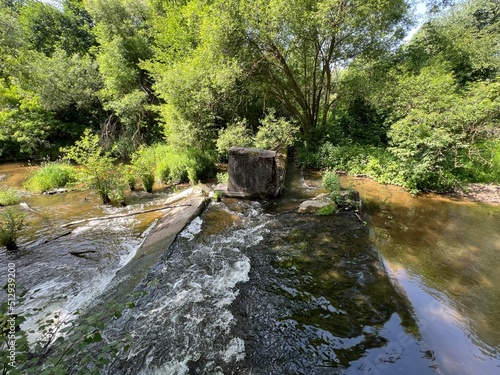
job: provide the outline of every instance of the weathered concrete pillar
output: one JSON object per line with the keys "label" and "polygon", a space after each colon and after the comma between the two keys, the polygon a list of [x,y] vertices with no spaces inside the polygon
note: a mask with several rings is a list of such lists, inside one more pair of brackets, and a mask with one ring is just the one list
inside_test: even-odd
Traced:
{"label": "weathered concrete pillar", "polygon": [[229,177],[227,195],[253,198],[276,197],[281,191],[281,187],[283,171],[279,172],[278,161],[278,153],[275,151],[238,147],[232,147],[229,151],[228,173]]}

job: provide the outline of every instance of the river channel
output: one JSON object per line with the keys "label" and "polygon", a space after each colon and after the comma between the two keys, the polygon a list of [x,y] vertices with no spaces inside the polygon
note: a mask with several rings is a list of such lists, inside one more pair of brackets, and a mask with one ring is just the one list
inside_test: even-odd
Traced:
{"label": "river channel", "polygon": [[[181,233],[176,241],[138,285],[129,285],[133,307],[106,324],[106,340],[128,339],[131,349],[114,360],[102,374],[435,374],[500,374],[500,206],[449,200],[438,196],[413,197],[397,187],[380,185],[367,179],[344,177],[342,185],[359,190],[364,203],[360,215],[345,211],[332,216],[299,215],[294,211],[302,201],[323,192],[316,176],[305,178],[292,167],[288,176],[285,197],[276,200],[250,201],[225,198],[222,202],[214,202]],[[27,195],[22,198],[33,211],[24,208],[30,226],[21,233],[19,252],[0,251],[3,264],[16,263],[18,287],[28,290],[18,313],[31,316],[22,328],[35,329],[39,319],[58,313],[61,319],[96,301],[120,268],[130,260],[161,212],[157,212],[106,221],[91,221],[72,228],[71,233],[60,225],[74,220],[159,207],[172,192],[159,189],[152,195],[136,191],[126,207],[102,206],[91,192],[72,192],[55,196]],[[7,175],[2,184],[19,187],[28,168],[10,164],[0,166],[0,175]],[[70,253],[96,249],[80,258]],[[3,271],[0,282],[6,284]]]}

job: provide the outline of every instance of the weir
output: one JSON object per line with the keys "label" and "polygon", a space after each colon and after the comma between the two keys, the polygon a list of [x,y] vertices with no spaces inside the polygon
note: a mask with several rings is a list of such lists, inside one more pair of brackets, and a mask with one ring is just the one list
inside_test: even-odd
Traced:
{"label": "weir", "polygon": [[[257,201],[226,198],[221,202],[211,202],[201,214],[206,198],[191,191],[181,199],[203,202],[176,209],[193,220],[183,231],[181,222],[173,222],[173,210],[156,224],[140,247],[142,235],[156,214],[140,221],[141,215],[85,223],[66,236],[57,236],[54,228],[83,217],[110,216],[174,202],[160,198],[151,202],[137,199],[130,209],[99,206],[98,198],[84,191],[58,195],[25,197],[28,205],[37,211],[25,211],[30,220],[30,240],[22,241],[20,253],[2,253],[8,262],[15,262],[20,286],[30,290],[17,312],[28,318],[20,330],[37,329],[37,320],[58,311],[58,322],[66,321],[85,330],[100,310],[107,314],[101,321],[103,342],[85,348],[87,358],[104,356],[111,362],[98,373],[127,375],[148,374],[304,374],[367,373],[431,375],[439,374],[493,374],[499,368],[500,314],[498,265],[500,208],[452,201],[435,196],[412,197],[396,186],[382,186],[365,179],[343,176],[343,184],[360,191],[364,199],[363,214],[370,214],[370,226],[363,225],[351,210],[329,216],[296,215],[300,203],[321,193],[321,182],[313,172],[305,175],[289,164],[285,196],[276,199]],[[69,373],[86,371],[78,358],[63,358]],[[106,343],[130,348],[113,356]],[[70,253],[91,249],[98,251],[85,257],[76,257]],[[124,302],[127,308],[113,307],[114,302]],[[54,351],[51,360],[65,353]],[[67,312],[81,310],[72,318]]]}
{"label": "weir", "polygon": [[168,250],[180,232],[196,217],[202,213],[206,206],[208,199],[201,190],[189,189],[181,193],[166,200],[164,205],[176,204],[177,206],[169,210],[158,222],[141,245],[132,259],[122,268],[117,273],[99,299],[99,306],[93,307],[106,309],[106,305],[115,304],[126,303],[130,292],[130,285],[137,286],[151,269],[161,258]]}

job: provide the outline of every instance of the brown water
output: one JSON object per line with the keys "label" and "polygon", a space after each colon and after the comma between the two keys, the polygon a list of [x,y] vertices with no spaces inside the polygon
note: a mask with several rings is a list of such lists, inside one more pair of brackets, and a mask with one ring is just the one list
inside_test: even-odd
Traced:
{"label": "brown water", "polygon": [[[130,289],[145,292],[134,302],[136,307],[108,326],[108,337],[134,332],[130,355],[113,362],[110,373],[119,374],[409,374],[500,374],[500,207],[447,200],[436,196],[413,197],[396,187],[383,186],[366,179],[344,177],[343,184],[359,190],[364,203],[366,227],[353,214],[345,213],[327,218],[297,215],[293,211],[301,201],[322,192],[318,178],[303,179],[292,169],[284,198],[267,202],[227,200],[213,205],[181,235],[176,243],[139,286],[131,285]],[[24,209],[29,225],[21,234],[18,253],[0,252],[2,264],[16,263],[18,287],[30,290],[21,312],[33,315],[24,328],[34,327],[36,320],[58,311],[70,314],[98,296],[119,268],[131,259],[151,224],[160,216],[159,212],[106,221],[89,222],[68,230],[60,226],[70,221],[161,206],[168,193],[159,191],[153,195],[137,192],[126,208],[102,206],[92,192],[75,192],[53,196],[27,195],[22,198],[34,211]],[[8,176],[1,184],[20,188],[28,168],[11,164],[0,166],[0,173]],[[96,250],[82,258],[69,252]],[[0,283],[5,285],[5,275],[2,271]]]}
{"label": "brown water", "polygon": [[397,187],[381,185],[367,179],[347,177],[343,179],[344,186],[352,186],[360,192],[365,204],[365,209],[369,214],[372,237],[377,248],[384,257],[389,271],[396,284],[400,286],[411,303],[424,340],[431,347],[440,371],[451,374],[495,374],[500,372],[500,206],[452,200],[433,195],[414,197]]}

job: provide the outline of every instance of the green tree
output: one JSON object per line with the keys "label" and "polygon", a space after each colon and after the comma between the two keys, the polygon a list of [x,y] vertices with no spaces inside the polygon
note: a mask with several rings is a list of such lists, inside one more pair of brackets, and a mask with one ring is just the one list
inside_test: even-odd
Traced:
{"label": "green tree", "polygon": [[90,32],[92,21],[89,15],[83,8],[81,0],[66,0],[62,2],[62,9],[59,8],[47,2],[37,1],[25,1],[23,6],[19,8],[19,22],[23,30],[25,39],[30,48],[49,56],[53,54],[57,49],[63,49],[69,54],[80,53],[80,54],[88,52],[89,48],[95,44],[95,40]]}
{"label": "green tree", "polygon": [[338,73],[357,56],[376,53],[395,46],[398,40],[402,39],[409,4],[403,0],[379,1],[362,1],[326,0],[295,1],[285,0],[272,2],[261,0],[246,1],[233,0],[221,3],[240,24],[238,31],[245,52],[241,54],[247,68],[252,69],[255,75],[267,89],[299,123],[306,140],[311,141],[316,127],[324,127],[339,95]]}
{"label": "green tree", "polygon": [[164,126],[164,133],[169,143],[181,148],[191,146],[214,149],[218,130],[237,117],[237,106],[241,97],[238,91],[241,75],[241,69],[236,58],[224,54],[224,47],[229,46],[223,38],[225,30],[232,27],[227,12],[222,12],[214,5],[202,0],[192,0],[184,2],[168,1],[164,2],[150,1],[154,10],[153,26],[155,41],[155,54],[153,59],[144,65],[155,80],[154,88],[156,93],[163,102],[157,107]]}
{"label": "green tree", "polygon": [[63,2],[63,9],[35,1],[18,2],[15,6],[0,7],[0,22],[6,25],[0,34],[0,48],[2,52],[0,60],[0,122],[2,126],[0,132],[0,151],[3,158],[25,157],[37,157],[52,153],[61,145],[76,140],[87,126],[98,127],[102,114],[102,108],[95,94],[101,85],[96,65],[86,51],[95,41],[88,31],[91,21],[81,7],[81,2],[77,0],[68,0]]}
{"label": "green tree", "polygon": [[140,61],[151,59],[152,55],[151,43],[148,31],[149,27],[149,9],[147,3],[125,0],[85,0],[85,7],[92,16],[95,22],[94,33],[99,45],[96,56],[103,82],[103,87],[100,91],[100,97],[105,109],[112,113],[102,125],[103,140],[109,145],[117,140],[118,146],[117,151],[124,156],[128,155],[143,142],[153,141],[157,135],[155,117],[150,107],[155,101],[155,97],[152,91],[152,83],[146,71],[140,67]]}

